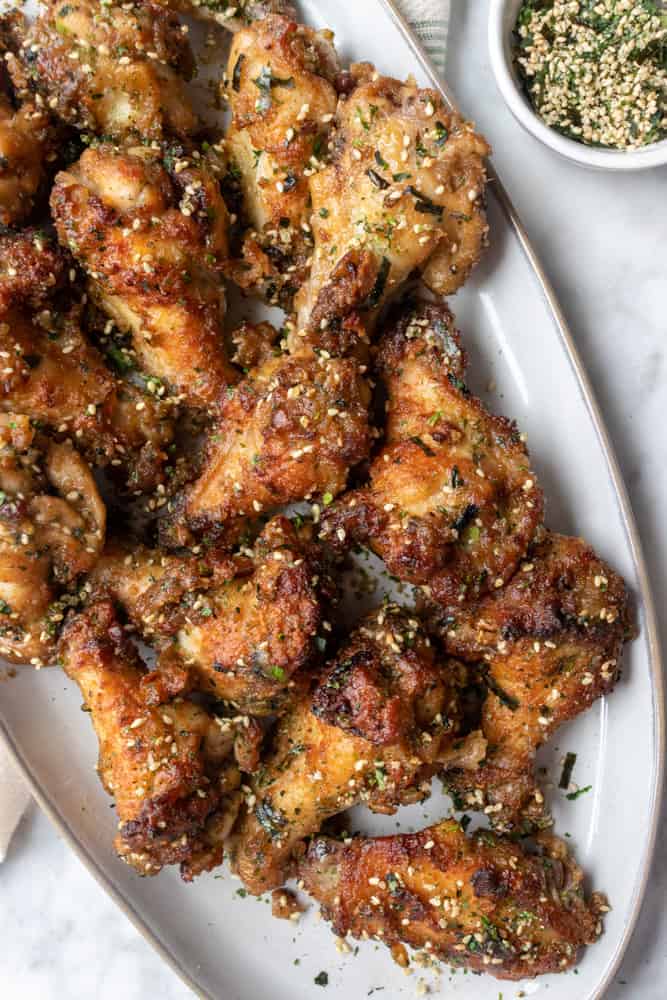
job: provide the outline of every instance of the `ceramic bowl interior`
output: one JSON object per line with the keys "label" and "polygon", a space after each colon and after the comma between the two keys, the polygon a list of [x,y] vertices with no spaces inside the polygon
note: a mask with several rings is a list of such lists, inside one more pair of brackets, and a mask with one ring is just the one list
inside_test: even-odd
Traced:
{"label": "ceramic bowl interior", "polygon": [[498,86],[511,112],[522,126],[534,136],[560,155],[580,165],[596,169],[620,171],[642,170],[667,164],[667,139],[636,150],[611,150],[588,146],[565,137],[544,123],[533,109],[525,95],[513,59],[514,52],[513,31],[522,0],[490,0],[488,39],[491,65]]}

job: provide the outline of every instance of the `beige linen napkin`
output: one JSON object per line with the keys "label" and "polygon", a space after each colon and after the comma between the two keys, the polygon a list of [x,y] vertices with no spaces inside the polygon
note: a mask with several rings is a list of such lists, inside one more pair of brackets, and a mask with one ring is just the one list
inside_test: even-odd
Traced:
{"label": "beige linen napkin", "polygon": [[4,746],[0,742],[0,862],[4,861],[11,838],[18,823],[30,800],[30,794],[22,778]]}

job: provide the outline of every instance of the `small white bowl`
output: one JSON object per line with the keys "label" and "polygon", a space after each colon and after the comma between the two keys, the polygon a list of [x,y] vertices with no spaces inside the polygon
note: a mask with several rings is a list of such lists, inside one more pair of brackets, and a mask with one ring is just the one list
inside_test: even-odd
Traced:
{"label": "small white bowl", "polygon": [[619,171],[643,170],[667,164],[667,139],[636,150],[609,150],[588,146],[565,137],[544,123],[535,112],[524,94],[513,61],[513,31],[522,0],[490,0],[488,39],[491,66],[498,86],[510,110],[519,123],[530,133],[560,155],[580,165],[596,169]]}

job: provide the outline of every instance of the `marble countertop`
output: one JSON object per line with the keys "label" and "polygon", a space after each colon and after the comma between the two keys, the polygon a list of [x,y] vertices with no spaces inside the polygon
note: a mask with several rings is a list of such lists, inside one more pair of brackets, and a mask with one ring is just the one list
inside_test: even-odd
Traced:
{"label": "marble countertop", "polygon": [[[447,76],[461,104],[493,144],[495,163],[557,292],[594,385],[623,469],[642,536],[660,613],[667,597],[667,533],[663,525],[667,506],[667,437],[663,428],[667,414],[667,168],[637,175],[610,175],[585,171],[556,157],[518,127],[503,104],[492,77],[486,50],[487,0],[453,0]],[[37,809],[31,806],[19,829],[0,873],[1,994],[4,1000],[86,1000],[142,1000],[150,994],[173,1000],[191,996],[108,898]],[[659,848],[642,917],[609,999],[663,1000],[667,970],[667,839]],[[667,651],[667,622],[663,622],[663,646]]]}

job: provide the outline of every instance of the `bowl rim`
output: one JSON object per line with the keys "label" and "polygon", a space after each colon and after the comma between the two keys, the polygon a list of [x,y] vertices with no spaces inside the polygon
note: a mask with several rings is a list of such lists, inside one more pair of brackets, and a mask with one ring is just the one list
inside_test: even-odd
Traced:
{"label": "bowl rim", "polygon": [[498,87],[509,109],[519,123],[532,135],[560,155],[582,166],[613,171],[633,171],[653,168],[667,164],[667,138],[636,150],[613,150],[591,147],[562,135],[544,123],[533,109],[524,95],[512,67],[511,54],[512,47],[510,34],[507,28],[508,12],[513,11],[512,26],[522,0],[490,0],[488,28],[488,44],[491,67]]}

